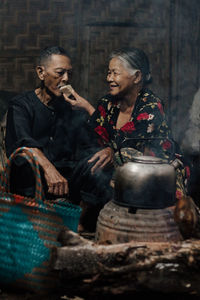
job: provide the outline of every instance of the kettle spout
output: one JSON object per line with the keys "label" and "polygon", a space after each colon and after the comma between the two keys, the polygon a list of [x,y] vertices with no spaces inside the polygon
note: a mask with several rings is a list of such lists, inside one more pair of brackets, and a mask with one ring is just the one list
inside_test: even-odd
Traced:
{"label": "kettle spout", "polygon": [[175,170],[179,168],[181,165],[183,168],[183,163],[181,162],[182,161],[177,158],[174,159],[174,160],[170,162],[170,166],[171,164],[175,169]]}

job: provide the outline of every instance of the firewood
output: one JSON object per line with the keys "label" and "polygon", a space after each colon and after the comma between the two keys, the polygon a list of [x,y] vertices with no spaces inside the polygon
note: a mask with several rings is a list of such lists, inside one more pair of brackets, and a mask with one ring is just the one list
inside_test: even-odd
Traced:
{"label": "firewood", "polygon": [[102,295],[122,295],[136,293],[144,291],[166,293],[183,293],[187,295],[200,295],[200,240],[191,239],[174,243],[155,243],[141,243],[132,241],[127,243],[111,245],[104,245],[98,244],[94,241],[87,240],[75,233],[70,231],[63,231],[58,238],[63,245],[52,250],[51,265],[53,269],[60,272],[61,286],[66,294],[74,295],[87,296],[87,299],[94,297],[100,293]]}

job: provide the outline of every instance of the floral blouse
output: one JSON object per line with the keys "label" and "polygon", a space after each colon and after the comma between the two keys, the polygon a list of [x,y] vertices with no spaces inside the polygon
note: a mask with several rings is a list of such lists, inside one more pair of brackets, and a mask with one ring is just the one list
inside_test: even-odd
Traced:
{"label": "floral blouse", "polygon": [[173,143],[170,130],[165,117],[161,100],[153,94],[150,90],[144,89],[139,93],[130,121],[119,129],[116,129],[116,125],[120,109],[120,105],[113,96],[108,95],[102,98],[99,102],[96,110],[92,117],[90,122],[93,123],[93,128],[100,138],[98,143],[108,144],[116,151],[122,147],[133,147],[139,151],[144,152],[144,148],[148,147],[152,156],[157,156],[168,160],[173,153]]}
{"label": "floral blouse", "polygon": [[[177,147],[177,144],[173,141],[171,131],[168,125],[163,108],[163,105],[160,99],[147,89],[143,89],[139,94],[130,120],[123,126],[119,129],[116,129],[116,125],[120,109],[120,104],[115,97],[108,95],[105,96],[99,100],[96,110],[90,119],[90,124],[99,137],[98,141],[100,145],[108,146],[112,147],[115,152],[122,148],[128,147],[133,148],[140,152],[144,153],[145,149],[148,148],[148,153],[153,156],[159,157],[168,161],[175,159],[176,157],[181,158],[181,155]],[[177,190],[180,196],[184,193],[185,187],[183,182],[179,182],[182,187]],[[180,177],[182,178],[184,174],[180,173]]]}

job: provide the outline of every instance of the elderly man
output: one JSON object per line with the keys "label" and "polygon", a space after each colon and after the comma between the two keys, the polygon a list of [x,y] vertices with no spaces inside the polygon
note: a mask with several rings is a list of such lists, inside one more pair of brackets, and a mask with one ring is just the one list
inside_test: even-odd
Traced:
{"label": "elderly man", "polygon": [[[98,166],[96,155],[97,151],[106,152],[103,146],[100,150],[96,138],[87,126],[87,117],[95,111],[91,104],[89,114],[80,110],[73,110],[72,107],[63,96],[62,87],[69,83],[72,75],[72,67],[70,59],[68,55],[64,49],[59,47],[50,47],[42,50],[36,70],[38,76],[41,81],[41,86],[32,91],[24,92],[11,100],[9,106],[7,118],[6,139],[6,152],[8,157],[15,149],[24,146],[31,148],[37,158],[40,165],[45,194],[48,199],[54,198],[69,194],[71,201],[75,203],[85,203],[84,207],[92,206],[85,218],[92,223],[94,228],[99,209],[110,199],[112,191],[109,185],[112,172],[100,170],[97,172],[93,172]],[[24,159],[20,157],[15,160],[12,166],[11,175],[11,191],[23,195],[33,197],[35,185],[34,180],[33,173],[29,165]],[[102,161],[106,160],[103,156]]]}
{"label": "elderly man", "polygon": [[[34,90],[22,93],[10,101],[7,118],[6,139],[6,152],[8,157],[16,148],[24,146],[31,148],[38,159],[43,174],[45,191],[50,195],[60,196],[68,193],[68,179],[74,167],[75,161],[76,144],[79,137],[79,133],[86,115],[82,112],[72,110],[70,105],[64,99],[61,91],[61,87],[69,83],[72,75],[72,67],[70,59],[67,53],[63,48],[57,47],[48,47],[42,51],[39,60],[36,70],[38,76],[41,81],[41,85]],[[33,196],[34,192],[34,186],[33,175],[28,164],[21,160],[14,163],[12,170],[12,185],[15,192],[29,196]]]}

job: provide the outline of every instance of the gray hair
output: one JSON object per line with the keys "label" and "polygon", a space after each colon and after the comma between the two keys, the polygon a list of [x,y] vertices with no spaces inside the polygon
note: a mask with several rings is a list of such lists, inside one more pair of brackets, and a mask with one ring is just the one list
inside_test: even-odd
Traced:
{"label": "gray hair", "polygon": [[151,74],[150,71],[150,67],[148,58],[144,52],[140,49],[136,48],[122,48],[124,49],[119,49],[114,51],[110,54],[109,59],[116,57],[121,60],[124,66],[131,75],[132,75],[137,71],[135,70],[140,70],[142,74],[143,84],[145,85],[149,84],[152,80]]}

